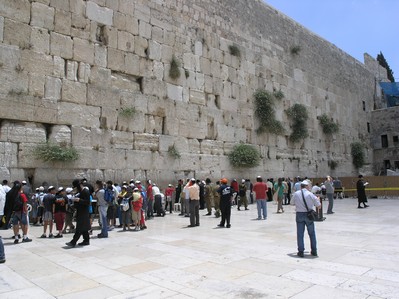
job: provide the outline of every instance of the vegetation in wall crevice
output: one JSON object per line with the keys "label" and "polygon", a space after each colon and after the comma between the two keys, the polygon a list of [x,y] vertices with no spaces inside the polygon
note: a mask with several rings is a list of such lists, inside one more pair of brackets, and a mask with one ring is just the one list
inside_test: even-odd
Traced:
{"label": "vegetation in wall crevice", "polygon": [[280,121],[276,120],[275,115],[275,101],[276,99],[274,95],[268,91],[259,89],[254,93],[254,105],[255,109],[254,113],[259,122],[259,126],[257,130],[258,134],[265,132],[272,133],[278,135],[282,135],[285,131],[284,127]]}
{"label": "vegetation in wall crevice", "polygon": [[62,144],[56,144],[49,142],[45,142],[47,143],[42,143],[33,148],[33,154],[35,158],[47,162],[51,162],[55,161],[64,162],[68,162],[77,160],[79,158],[79,154],[77,150],[71,146],[69,146]]}
{"label": "vegetation in wall crevice", "polygon": [[327,135],[331,135],[337,133],[339,130],[339,124],[335,122],[325,114],[323,114],[319,117],[319,121],[322,127],[323,131],[323,133]]}
{"label": "vegetation in wall crevice", "polygon": [[293,106],[286,110],[287,116],[291,119],[292,123],[292,132],[290,136],[290,140],[295,143],[300,141],[308,137],[309,136],[307,127],[308,113],[306,107],[302,104],[298,104],[298,103],[293,105]]}
{"label": "vegetation in wall crevice", "polygon": [[246,144],[241,143],[241,144],[236,145],[228,155],[230,163],[235,167],[239,167],[248,168],[255,167],[259,165],[261,158],[259,151],[254,146]]}
{"label": "vegetation in wall crevice", "polygon": [[354,142],[352,143],[351,144],[351,150],[352,162],[356,169],[358,169],[364,166],[365,162],[365,158],[364,145],[360,142]]}
{"label": "vegetation in wall crevice", "polygon": [[173,55],[170,65],[169,75],[170,77],[171,78],[175,80],[179,78],[181,74],[180,73],[180,64],[176,57]]}

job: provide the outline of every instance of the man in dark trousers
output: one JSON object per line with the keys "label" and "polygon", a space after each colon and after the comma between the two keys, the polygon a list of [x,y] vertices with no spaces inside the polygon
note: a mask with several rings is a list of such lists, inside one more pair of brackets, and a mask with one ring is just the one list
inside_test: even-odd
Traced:
{"label": "man in dark trousers", "polygon": [[219,187],[218,192],[220,195],[220,203],[221,217],[221,221],[219,225],[217,226],[222,227],[224,227],[225,223],[227,228],[231,227],[230,221],[231,211],[231,204],[233,193],[232,194],[233,191],[230,186],[227,185],[228,181],[226,178],[222,178],[220,182],[221,182],[221,186]]}
{"label": "man in dark trousers", "polygon": [[75,247],[77,242],[82,235],[83,237],[83,242],[77,244],[83,246],[90,245],[89,229],[91,228],[90,221],[89,207],[90,203],[90,195],[88,187],[85,187],[80,180],[76,179],[71,183],[76,193],[73,199],[74,205],[76,209],[77,214],[76,215],[76,231],[74,235],[72,240],[65,245],[72,247]]}

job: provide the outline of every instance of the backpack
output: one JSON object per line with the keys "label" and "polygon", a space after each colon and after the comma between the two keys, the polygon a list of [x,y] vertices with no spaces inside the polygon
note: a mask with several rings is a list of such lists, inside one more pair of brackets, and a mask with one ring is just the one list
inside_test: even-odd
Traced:
{"label": "backpack", "polygon": [[146,191],[142,190],[141,192],[142,198],[142,206],[145,206],[146,208],[147,204],[147,195]]}
{"label": "backpack", "polygon": [[104,198],[106,202],[110,205],[114,203],[113,202],[115,198],[114,190],[112,189],[105,188],[104,191],[105,191],[104,194]]}
{"label": "backpack", "polygon": [[23,210],[23,203],[22,198],[19,193],[14,201],[13,210],[14,212],[18,212]]}

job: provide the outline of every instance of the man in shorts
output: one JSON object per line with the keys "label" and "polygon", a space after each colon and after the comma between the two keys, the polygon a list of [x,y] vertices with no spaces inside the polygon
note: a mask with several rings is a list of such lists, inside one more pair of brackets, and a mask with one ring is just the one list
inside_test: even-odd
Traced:
{"label": "man in shorts", "polygon": [[55,206],[55,196],[56,190],[54,186],[50,186],[47,193],[43,198],[44,213],[43,216],[44,228],[44,232],[40,238],[46,238],[47,227],[49,226],[49,238],[53,238],[54,237],[52,233],[53,229],[53,218]]}

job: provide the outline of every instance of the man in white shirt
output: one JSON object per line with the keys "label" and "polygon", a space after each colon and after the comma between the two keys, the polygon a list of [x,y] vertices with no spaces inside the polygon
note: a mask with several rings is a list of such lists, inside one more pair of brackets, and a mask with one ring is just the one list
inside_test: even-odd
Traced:
{"label": "man in white shirt", "polygon": [[318,198],[312,193],[308,190],[310,187],[308,180],[301,181],[301,189],[295,192],[293,196],[292,204],[296,206],[296,214],[297,236],[297,241],[298,251],[297,255],[300,257],[304,257],[304,237],[305,225],[309,235],[311,244],[311,256],[317,256],[317,245],[314,221],[309,219],[307,215],[309,210],[315,207],[319,209],[321,205]]}

